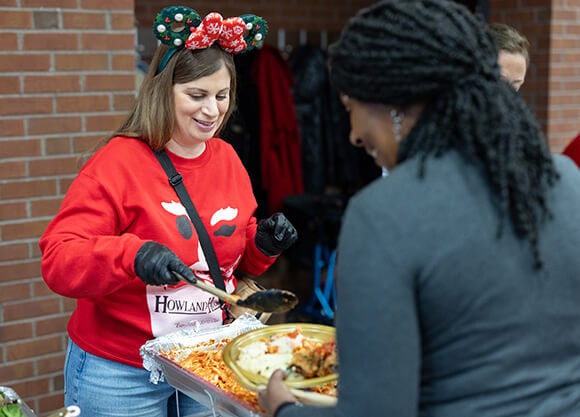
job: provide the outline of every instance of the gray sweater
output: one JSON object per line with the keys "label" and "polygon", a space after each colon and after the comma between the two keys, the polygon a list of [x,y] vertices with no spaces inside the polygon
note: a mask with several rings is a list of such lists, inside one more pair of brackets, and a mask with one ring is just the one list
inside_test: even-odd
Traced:
{"label": "gray sweater", "polygon": [[497,237],[498,215],[491,202],[489,189],[479,171],[452,152],[440,158],[429,158],[425,177],[419,180],[417,160],[410,160],[399,166],[387,177],[375,181],[351,200],[345,216],[339,242],[337,274],[337,336],[339,360],[339,402],[335,408],[285,407],[278,417],[308,416],[463,417],[580,417],[580,172],[572,162],[561,156],[554,157],[561,178],[550,192],[548,203],[554,218],[542,224],[539,235],[541,256],[546,267],[539,272],[534,270],[531,246],[527,240],[515,238],[507,218],[502,236]]}

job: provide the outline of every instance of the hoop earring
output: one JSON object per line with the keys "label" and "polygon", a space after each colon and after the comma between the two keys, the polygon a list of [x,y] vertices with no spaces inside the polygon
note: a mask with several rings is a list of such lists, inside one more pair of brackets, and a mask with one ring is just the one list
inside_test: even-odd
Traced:
{"label": "hoop earring", "polygon": [[393,123],[393,125],[392,130],[394,135],[397,142],[400,142],[402,139],[401,131],[402,127],[402,122],[404,118],[404,112],[400,112],[396,109],[394,108],[390,110],[390,115],[392,119]]}

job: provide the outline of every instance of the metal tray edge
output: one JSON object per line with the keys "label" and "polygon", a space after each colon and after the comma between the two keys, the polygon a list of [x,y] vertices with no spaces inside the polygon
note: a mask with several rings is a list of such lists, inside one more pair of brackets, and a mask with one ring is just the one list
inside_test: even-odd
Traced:
{"label": "metal tray edge", "polygon": [[[194,373],[184,368],[155,351],[150,351],[152,358],[159,364],[168,383],[207,407],[216,411],[223,417],[265,417],[265,414],[260,413],[248,404],[231,394],[223,390],[198,376]],[[192,379],[188,381],[182,380],[185,375]],[[197,386],[190,386],[191,381]]]}
{"label": "metal tray edge", "polygon": [[0,386],[0,390],[4,395],[4,396],[10,400],[14,400],[18,401],[18,405],[20,406],[20,409],[26,417],[38,417],[30,408],[12,388],[5,386]]}

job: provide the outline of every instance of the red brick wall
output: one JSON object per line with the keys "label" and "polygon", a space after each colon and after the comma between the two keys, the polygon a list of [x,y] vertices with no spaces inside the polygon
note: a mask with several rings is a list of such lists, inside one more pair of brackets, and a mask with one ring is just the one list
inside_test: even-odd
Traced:
{"label": "red brick wall", "polygon": [[[278,30],[284,30],[285,44],[291,46],[296,46],[300,44],[300,30],[305,31],[307,40],[317,45],[321,44],[321,32],[327,31],[326,36],[329,42],[337,38],[346,21],[361,8],[372,4],[374,0],[344,0],[340,1],[326,0],[296,0],[292,1],[274,0],[269,1],[257,0],[234,1],[230,0],[194,1],[189,7],[194,8],[202,18],[211,11],[218,11],[225,17],[235,16],[248,13],[252,13],[263,17],[267,21],[269,28],[269,33],[266,39],[266,43],[278,46]],[[136,5],[135,15],[139,28],[139,41],[145,61],[149,59],[155,47],[156,40],[152,32],[152,23],[157,13],[165,7],[177,4],[169,0],[137,0]]]}
{"label": "red brick wall", "polygon": [[[246,13],[258,14],[266,19],[270,28],[276,30],[280,28],[293,29],[326,30],[340,30],[348,19],[361,8],[373,4],[374,0],[344,0],[340,1],[326,0],[295,0],[291,1],[275,0],[268,1],[260,0],[246,0],[242,1],[226,0],[202,0],[198,1],[178,3],[186,5],[196,10],[202,17],[212,11],[219,11],[225,18]],[[136,0],[135,16],[140,26],[151,28],[155,15],[165,7],[175,5],[175,1],[163,0]]]}
{"label": "red brick wall", "polygon": [[63,362],[66,343],[66,322],[76,302],[53,294],[41,280],[38,241],[48,222],[57,211],[68,186],[78,170],[81,153],[93,145],[96,139],[110,132],[124,116],[134,97],[135,73],[135,53],[134,0],[1,0],[0,6],[0,161],[0,384],[13,387],[40,416],[63,406]]}
{"label": "red brick wall", "polygon": [[563,148],[580,130],[580,50],[580,0],[490,0],[490,21],[498,21],[517,27],[531,42],[531,63],[528,77],[521,91],[538,118],[554,152],[560,152]]}
{"label": "red brick wall", "polygon": [[580,132],[580,0],[553,1],[550,43],[551,50],[549,63],[550,73],[549,81],[550,85],[548,104],[549,113],[548,136],[555,150],[560,150],[573,138]]}

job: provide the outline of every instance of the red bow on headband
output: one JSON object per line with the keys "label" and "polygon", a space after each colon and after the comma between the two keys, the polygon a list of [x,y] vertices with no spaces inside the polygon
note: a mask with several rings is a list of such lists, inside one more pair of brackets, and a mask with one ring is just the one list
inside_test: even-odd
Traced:
{"label": "red bow on headband", "polygon": [[191,28],[191,33],[186,42],[186,48],[194,50],[208,48],[217,40],[222,48],[227,52],[232,53],[237,53],[246,49],[247,45],[243,36],[246,30],[246,25],[242,18],[236,17],[225,19],[218,13],[212,12],[205,17],[200,25],[195,28]]}

